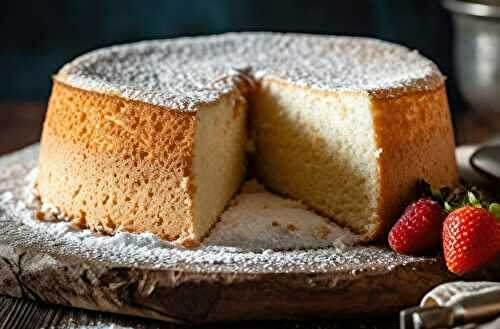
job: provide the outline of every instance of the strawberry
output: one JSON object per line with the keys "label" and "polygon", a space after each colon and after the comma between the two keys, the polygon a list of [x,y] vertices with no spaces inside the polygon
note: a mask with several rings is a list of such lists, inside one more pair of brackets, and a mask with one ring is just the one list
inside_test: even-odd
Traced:
{"label": "strawberry", "polygon": [[467,205],[452,211],[445,220],[442,235],[444,256],[448,269],[452,272],[461,275],[467,272],[473,271],[485,263],[495,258],[499,250],[500,227],[494,213],[498,213],[499,205],[495,203],[490,205],[490,211],[481,207],[477,200],[473,195],[469,195],[469,199],[472,199],[471,205]]}
{"label": "strawberry", "polygon": [[438,247],[441,241],[442,225],[447,215],[439,203],[429,198],[424,197],[409,205],[389,233],[389,243],[392,249],[399,253],[412,255]]}

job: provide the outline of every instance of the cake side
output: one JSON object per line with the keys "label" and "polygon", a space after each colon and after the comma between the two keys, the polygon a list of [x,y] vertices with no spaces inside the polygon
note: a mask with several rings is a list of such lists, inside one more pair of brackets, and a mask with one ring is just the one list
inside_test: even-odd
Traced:
{"label": "cake side", "polygon": [[65,216],[81,226],[105,233],[112,233],[119,230],[134,232],[149,231],[169,240],[189,239],[193,221],[192,201],[194,192],[190,178],[191,173],[196,115],[192,113],[175,113],[156,106],[125,100],[115,96],[103,95],[74,88],[55,81],[50,99],[42,137],[37,186],[43,202],[55,205]]}
{"label": "cake side", "polygon": [[371,99],[373,118],[377,145],[382,151],[379,158],[379,168],[380,186],[378,214],[379,223],[366,238],[372,238],[381,237],[386,233],[407,204],[417,196],[418,179],[424,178],[434,186],[456,186],[459,180],[457,165],[455,157],[455,146],[452,123],[444,84],[442,87],[434,91],[412,93],[401,97],[388,99]]}

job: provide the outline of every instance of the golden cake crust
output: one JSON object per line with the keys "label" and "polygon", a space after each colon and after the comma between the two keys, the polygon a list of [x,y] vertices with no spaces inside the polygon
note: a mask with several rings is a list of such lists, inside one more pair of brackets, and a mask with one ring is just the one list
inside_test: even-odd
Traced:
{"label": "golden cake crust", "polygon": [[151,232],[171,241],[180,237],[189,240],[193,217],[190,200],[195,188],[190,175],[194,137],[195,114],[173,112],[157,106],[77,89],[56,81],[52,91],[42,137],[37,186],[44,202],[55,205],[65,214],[82,226],[107,233],[112,233],[118,230],[133,232]]}
{"label": "golden cake crust", "polygon": [[424,178],[435,186],[456,186],[459,180],[455,156],[455,149],[454,138],[446,93],[444,85],[434,91],[424,92],[415,92],[397,98],[379,99],[372,99],[374,124],[376,141],[381,151],[379,159],[379,168],[380,186],[378,216],[380,220],[379,226],[365,238],[369,240],[380,238],[387,232],[408,203],[417,196],[418,179]]}

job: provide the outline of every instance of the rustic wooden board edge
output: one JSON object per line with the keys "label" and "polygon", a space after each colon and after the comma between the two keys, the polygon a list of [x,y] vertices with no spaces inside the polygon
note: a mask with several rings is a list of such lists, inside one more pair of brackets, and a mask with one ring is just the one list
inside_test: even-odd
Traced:
{"label": "rustic wooden board edge", "polygon": [[389,273],[359,273],[359,279],[355,279],[348,273],[267,273],[255,274],[215,273],[211,274],[183,272],[142,267],[136,268],[118,266],[104,262],[84,261],[65,256],[50,255],[34,250],[13,247],[8,245],[0,245],[0,294],[16,297],[23,297],[45,302],[75,307],[144,317],[179,323],[201,323],[219,321],[277,319],[318,319],[341,315],[345,317],[385,313],[415,304],[429,288],[452,278],[450,274],[444,272],[439,262],[431,261],[427,264],[400,266]]}

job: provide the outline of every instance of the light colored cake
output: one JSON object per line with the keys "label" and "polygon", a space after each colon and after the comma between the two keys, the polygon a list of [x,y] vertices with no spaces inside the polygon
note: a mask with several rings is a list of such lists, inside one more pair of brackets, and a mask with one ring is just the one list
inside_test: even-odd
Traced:
{"label": "light colored cake", "polygon": [[436,185],[455,185],[457,181],[453,136],[443,78],[436,66],[416,52],[394,44],[363,38],[266,33],[234,33],[215,36],[144,42],[107,48],[84,55],[63,67],[56,75],[42,138],[37,185],[42,201],[55,205],[67,218],[84,227],[107,233],[123,230],[133,232],[147,231],[186,246],[197,245],[211,228],[238,189],[245,175],[246,151],[251,150],[251,162],[259,179],[272,191],[298,200],[369,240],[381,237],[408,201],[415,196],[416,179],[424,178]]}

